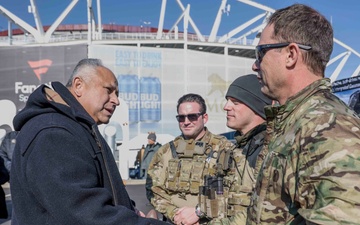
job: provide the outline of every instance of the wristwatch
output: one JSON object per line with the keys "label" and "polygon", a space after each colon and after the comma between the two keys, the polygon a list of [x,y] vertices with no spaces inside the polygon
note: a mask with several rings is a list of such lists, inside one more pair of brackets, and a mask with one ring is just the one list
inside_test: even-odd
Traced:
{"label": "wristwatch", "polygon": [[200,218],[204,218],[205,217],[205,213],[201,211],[200,206],[198,205],[196,205],[195,210],[196,215]]}

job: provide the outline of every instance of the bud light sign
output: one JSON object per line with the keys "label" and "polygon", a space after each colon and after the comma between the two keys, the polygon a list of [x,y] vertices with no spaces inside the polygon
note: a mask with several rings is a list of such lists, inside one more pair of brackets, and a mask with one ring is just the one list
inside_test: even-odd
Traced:
{"label": "bud light sign", "polygon": [[126,101],[128,105],[129,109],[129,123],[132,124],[137,123],[140,121],[145,123],[156,122],[161,120],[161,84],[159,78],[155,77],[142,77],[139,79],[137,75],[119,75],[117,79],[119,84],[119,97]]}
{"label": "bud light sign", "polygon": [[141,122],[151,122],[160,121],[161,117],[161,85],[159,79],[155,77],[142,77],[140,80],[140,102],[141,100],[140,109],[140,118]]}
{"label": "bud light sign", "polygon": [[139,83],[138,76],[136,75],[119,75],[117,79],[118,79],[119,89],[119,97],[123,99],[128,104],[129,112],[129,123],[131,124],[138,123],[139,121]]}

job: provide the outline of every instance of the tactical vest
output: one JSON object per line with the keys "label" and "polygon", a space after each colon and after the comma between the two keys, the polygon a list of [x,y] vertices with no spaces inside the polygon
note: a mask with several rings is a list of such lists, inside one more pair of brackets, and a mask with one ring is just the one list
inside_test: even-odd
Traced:
{"label": "tactical vest", "polygon": [[173,158],[169,160],[167,169],[166,174],[166,180],[165,184],[167,189],[173,192],[178,192],[185,194],[192,194],[197,195],[199,192],[199,186],[203,185],[204,181],[203,176],[216,173],[216,164],[217,154],[212,147],[211,143],[207,144],[201,141],[189,140],[181,140],[177,140],[177,146],[176,148],[173,141],[170,142],[170,146]]}
{"label": "tactical vest", "polygon": [[199,187],[199,191],[198,206],[200,207],[200,211],[204,213],[208,219],[221,218],[227,217],[227,211],[229,188],[230,186],[224,182],[225,174],[228,171],[233,168],[233,164],[231,155],[234,149],[224,149],[219,152],[216,162],[216,168],[217,172],[213,175],[206,175],[204,179],[204,185]]}
{"label": "tactical vest", "polygon": [[[217,161],[217,165],[218,171],[217,175],[209,178],[209,181],[205,182],[204,186],[200,187],[199,201],[199,205],[201,212],[205,213],[207,217],[211,219],[218,218],[230,217],[235,215],[237,211],[246,210],[250,203],[250,198],[249,193],[252,193],[252,185],[242,185],[245,167],[247,162],[254,159],[256,160],[257,156],[261,150],[258,148],[262,146],[264,137],[264,133],[258,133],[253,139],[240,149],[236,148],[220,151]],[[262,160],[251,162],[251,168],[254,168],[254,176],[256,177],[260,168]],[[243,154],[242,156],[244,150],[247,153],[245,158]],[[244,163],[240,161],[244,159]]]}

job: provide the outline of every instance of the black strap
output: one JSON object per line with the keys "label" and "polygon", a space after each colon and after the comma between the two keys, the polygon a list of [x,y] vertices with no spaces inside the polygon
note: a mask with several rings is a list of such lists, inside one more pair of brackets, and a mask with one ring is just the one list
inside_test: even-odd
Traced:
{"label": "black strap", "polygon": [[178,157],[175,146],[173,141],[170,141],[169,144],[170,144],[170,148],[172,153],[173,158],[176,158],[174,159],[178,158]]}

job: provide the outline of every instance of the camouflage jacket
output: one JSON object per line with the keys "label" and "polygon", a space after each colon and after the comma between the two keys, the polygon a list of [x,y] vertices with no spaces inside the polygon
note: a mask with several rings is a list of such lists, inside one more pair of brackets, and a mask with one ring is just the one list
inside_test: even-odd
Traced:
{"label": "camouflage jacket", "polygon": [[227,171],[224,180],[225,186],[230,187],[227,202],[228,213],[227,218],[217,219],[212,220],[208,225],[237,225],[246,224],[247,209],[250,204],[251,195],[252,195],[255,184],[256,178],[261,167],[262,162],[266,155],[266,153],[263,149],[263,143],[265,136],[266,124],[264,123],[255,127],[244,135],[237,133],[235,137],[236,141],[236,148],[231,152],[235,163],[234,167]]}
{"label": "camouflage jacket", "polygon": [[[167,180],[169,169],[169,162],[173,157],[169,142],[160,148],[153,157],[148,170],[148,175],[152,182],[152,190],[154,195],[151,201],[151,203],[157,211],[165,215],[168,219],[173,220],[176,210],[185,206],[195,207],[198,202],[198,194],[184,193],[180,191],[175,191],[167,189],[168,180]],[[233,148],[233,144],[223,136],[211,134],[207,129],[204,137],[200,140],[210,147],[214,153],[210,160],[207,159],[209,152],[207,152],[203,155],[195,155],[191,160],[195,161],[193,168],[189,169],[192,171],[200,169],[200,168],[194,168],[202,162],[203,162],[204,168],[202,168],[204,170],[201,178],[197,179],[199,181],[198,185],[204,185],[203,176],[208,174],[212,175],[216,173],[216,163],[218,152],[223,149]],[[177,136],[173,142],[175,147],[178,147],[179,141],[184,140],[183,136]],[[176,185],[180,187],[180,184]]]}
{"label": "camouflage jacket", "polygon": [[330,79],[322,79],[313,83],[291,98],[284,105],[276,107],[269,107],[265,109],[268,121],[267,134],[264,144],[264,149],[268,150],[258,177],[248,214],[247,224],[325,224],[329,225],[336,224],[359,224],[360,202],[360,121],[358,116],[338,98],[331,93]]}

